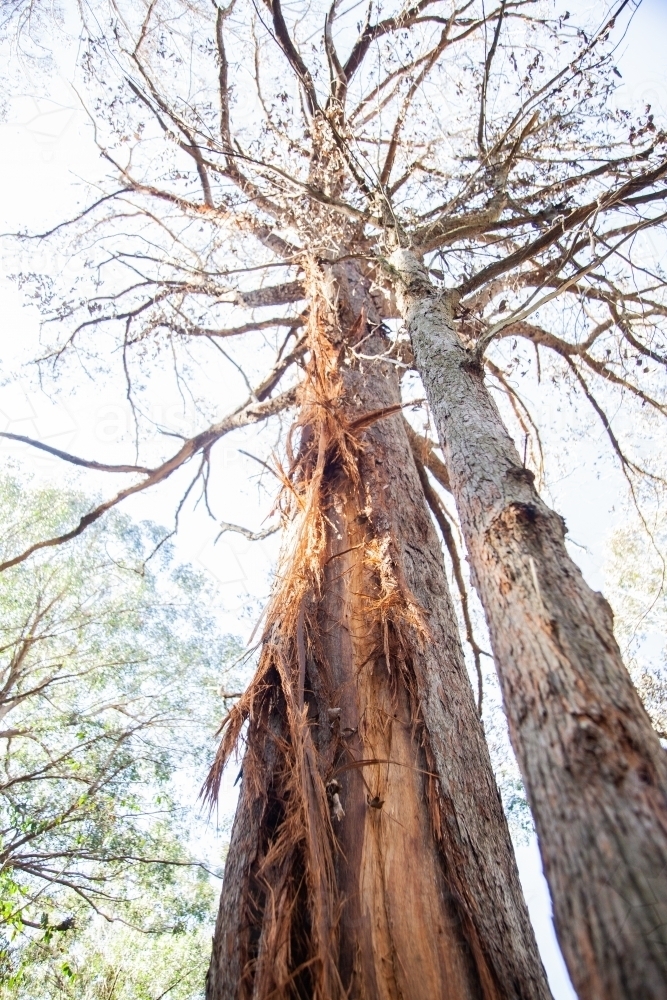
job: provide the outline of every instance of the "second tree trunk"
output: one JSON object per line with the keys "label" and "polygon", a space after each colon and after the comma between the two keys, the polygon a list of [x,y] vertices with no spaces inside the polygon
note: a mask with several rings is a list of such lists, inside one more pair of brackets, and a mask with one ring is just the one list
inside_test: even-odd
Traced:
{"label": "second tree trunk", "polygon": [[511,735],[535,822],[546,876],[551,890],[557,933],[574,985],[581,1000],[659,1000],[667,995],[667,764],[664,752],[623,663],[613,634],[611,609],[602,596],[590,589],[566,551],[563,520],[543,503],[535,489],[531,472],[525,469],[485,385],[482,366],[458,339],[450,303],[432,287],[425,269],[412,253],[400,250],[392,255],[402,308],[441,443],[468,550],[472,576],[485,611]]}

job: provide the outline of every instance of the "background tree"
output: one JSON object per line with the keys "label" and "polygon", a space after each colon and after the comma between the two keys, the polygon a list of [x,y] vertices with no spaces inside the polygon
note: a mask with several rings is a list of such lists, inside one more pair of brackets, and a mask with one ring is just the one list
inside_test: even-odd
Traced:
{"label": "background tree", "polygon": [[[606,568],[606,589],[615,611],[614,629],[633,680],[640,694],[658,734],[663,740],[667,731],[667,694],[665,670],[666,666],[664,638],[667,634],[664,563],[662,557],[665,550],[665,509],[663,488],[657,488],[651,497],[647,497],[642,508],[643,519],[632,509],[625,523],[614,531],[611,537]],[[645,429],[648,434],[651,430],[650,423]],[[648,523],[649,535],[644,522]]]}
{"label": "background tree", "polygon": [[[410,713],[419,705],[426,766],[460,817],[468,808],[433,749],[445,725],[426,717],[428,668],[420,675],[418,607],[431,611],[421,580],[408,572],[409,525],[424,523],[406,499],[420,490],[407,479],[387,510],[378,498],[407,465],[397,397],[373,389],[375,374],[415,364],[423,378],[445,458],[444,472],[428,441],[416,441],[417,459],[453,491],[477,588],[484,605],[512,736],[533,811],[564,953],[580,996],[660,995],[665,981],[661,873],[667,871],[664,754],[618,655],[607,605],[588,589],[564,547],[562,523],[538,498],[527,462],[530,418],[499,363],[504,338],[530,341],[538,364],[551,353],[597,413],[636,496],[638,475],[656,475],[622,446],[604,409],[610,387],[662,414],[664,282],[641,237],[663,224],[664,134],[648,108],[638,121],[612,110],[614,45],[631,5],[622,1],[591,27],[527,0],[486,9],[480,4],[428,3],[369,11],[358,25],[356,9],[305,7],[291,21],[275,1],[264,9],[216,8],[202,32],[206,9],[153,4],[144,12],[113,7],[108,31],[92,31],[90,68],[105,89],[95,113],[100,147],[117,180],[80,218],[99,275],[99,293],[68,302],[58,319],[87,310],[45,356],[45,365],[71,354],[105,354],[104,330],[119,330],[123,368],[139,432],[142,422],[132,357],[149,360],[148,344],[195,351],[237,336],[256,336],[244,369],[249,399],[158,464],[90,467],[141,475],[67,531],[5,560],[5,567],[75,535],[128,495],[163,481],[198,455],[195,479],[206,485],[212,445],[225,434],[299,403],[301,437],[287,453],[282,474],[296,535],[267,622],[259,679],[230,719],[220,764],[247,714],[257,720],[257,766],[245,776],[241,816],[264,816],[237,834],[238,871],[226,886],[217,944],[246,947],[232,929],[229,905],[261,843],[259,869],[285,912],[309,915],[297,929],[273,924],[262,879],[237,891],[236,913],[259,921],[238,964],[263,996],[262,965],[284,970],[279,990],[327,990],[338,966],[321,943],[331,939],[334,872],[324,786],[335,818],[341,800],[364,794],[358,753],[341,796],[331,783],[344,747],[327,717],[332,693],[315,691],[314,673],[341,689],[317,656],[333,612],[321,587],[338,539],[350,530],[335,519],[346,504],[369,524],[360,540],[371,603],[373,643],[398,670],[407,643],[406,671],[398,674]],[[483,923],[472,870],[459,864],[469,885],[456,888],[479,991],[508,990],[513,977],[496,946],[499,929]],[[391,483],[361,467],[358,434],[381,419],[392,435]],[[507,393],[527,432],[521,460],[483,383],[485,369]],[[279,854],[295,827],[287,804],[298,800],[306,843]],[[315,780],[305,713],[307,700],[321,737]],[[471,746],[475,726],[462,696],[455,709]],[[438,843],[451,888],[454,845]],[[388,565],[398,603],[387,620]],[[415,353],[391,324],[402,313]],[[271,348],[278,349],[269,370],[250,380]],[[274,775],[281,775],[278,812],[270,810]],[[383,446],[367,431],[360,454]],[[391,510],[412,511],[405,525],[390,521]],[[305,377],[295,394],[293,366],[303,366]],[[151,155],[162,135],[163,162]],[[383,795],[368,787],[367,806]],[[279,763],[265,756],[275,741]],[[272,280],[252,282],[265,269]]]}
{"label": "background tree", "polygon": [[[127,974],[122,961],[105,967],[105,926],[123,926],[111,933],[144,965],[151,950],[161,955],[160,979],[183,980],[183,996],[195,995],[207,944],[198,928],[209,919],[214,892],[204,857],[195,857],[190,807],[179,801],[190,784],[193,800],[204,773],[221,684],[225,685],[225,664],[238,651],[233,641],[217,632],[204,580],[187,567],[172,566],[166,548],[148,567],[145,562],[161,532],[152,525],[139,526],[117,514],[70,547],[42,555],[3,574],[0,584],[0,711],[2,718],[2,776],[0,783],[3,981],[12,996],[98,996],[87,991],[115,975],[117,996],[125,995]],[[55,530],[89,505],[86,497],[49,488],[29,489],[5,474],[0,491],[0,544],[4,546]],[[174,935],[183,937],[172,958],[168,950]]]}
{"label": "background tree", "polygon": [[54,936],[47,944],[35,937],[23,948],[20,974],[14,975],[0,986],[0,995],[8,1000],[18,997],[27,1000],[37,996],[46,1000],[109,1000],[155,1000],[163,993],[178,1000],[201,1000],[204,994],[204,977],[210,954],[210,927],[202,925],[177,933],[146,934],[115,923],[103,929],[94,922],[73,941],[71,934]]}

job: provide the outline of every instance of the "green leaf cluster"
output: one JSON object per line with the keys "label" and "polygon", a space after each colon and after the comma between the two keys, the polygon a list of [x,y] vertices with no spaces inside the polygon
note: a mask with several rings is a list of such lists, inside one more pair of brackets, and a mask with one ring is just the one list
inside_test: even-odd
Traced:
{"label": "green leaf cluster", "polygon": [[663,740],[667,738],[667,509],[664,493],[661,489],[650,504],[646,503],[641,515],[635,513],[613,532],[609,543],[606,569],[605,592],[614,610],[614,630],[629,670],[655,728]]}
{"label": "green leaf cluster", "polygon": [[[213,840],[197,816],[197,793],[214,751],[213,736],[223,710],[219,688],[239,685],[229,677],[230,664],[239,657],[238,642],[219,630],[215,592],[194,568],[176,565],[169,547],[163,544],[152,558],[163,531],[115,514],[67,546],[46,550],[0,575],[0,976],[0,997],[101,997],[118,971],[113,997],[157,996],[148,980],[140,986],[139,968],[160,968],[159,983],[180,954],[198,974],[170,988],[169,997],[197,996],[210,920],[217,888],[200,849]],[[89,501],[79,494],[48,488],[30,488],[7,475],[0,478],[0,553],[56,532],[86,511]]]}

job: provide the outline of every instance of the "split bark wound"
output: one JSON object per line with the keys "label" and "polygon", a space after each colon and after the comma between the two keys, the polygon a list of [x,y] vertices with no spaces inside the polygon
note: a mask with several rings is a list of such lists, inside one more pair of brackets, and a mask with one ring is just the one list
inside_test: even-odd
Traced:
{"label": "split bark wound", "polygon": [[399,299],[439,435],[468,550],[474,580],[486,614],[512,741],[522,772],[537,829],[544,868],[551,889],[557,933],[574,984],[581,1000],[656,1000],[665,996],[667,981],[667,764],[662,747],[627,673],[613,634],[611,609],[602,596],[590,589],[566,551],[563,520],[545,505],[535,490],[532,473],[525,469],[485,385],[482,368],[463,346],[456,332],[452,301],[436,292],[419,260],[409,251],[398,250],[389,258],[400,292]]}
{"label": "split bark wound", "polygon": [[[379,419],[360,433],[355,476],[332,450],[322,466],[321,519],[325,532],[319,581],[311,584],[295,612],[292,645],[278,640],[275,624],[264,639],[293,662],[270,667],[261,677],[250,705],[243,784],[226,868],[208,983],[208,1000],[280,997],[363,1000],[546,1000],[550,996],[520,887],[511,845],[465,665],[437,537],[423,497],[401,413]],[[394,367],[379,361],[342,368],[341,418],[350,428],[366,413],[390,409],[400,398]],[[290,727],[288,705],[298,701],[299,674],[304,680],[303,730]],[[313,856],[313,844],[329,846],[334,882],[315,874],[329,860]],[[327,786],[329,815],[324,817],[293,809],[299,795],[317,811]],[[337,794],[346,815],[336,820],[332,794]],[[364,315],[357,310],[357,335],[366,335]],[[309,427],[303,427],[300,449],[308,448]],[[319,826],[320,837],[304,831],[306,825]],[[302,771],[296,781],[292,771],[300,758]],[[295,742],[305,747],[299,759]]]}

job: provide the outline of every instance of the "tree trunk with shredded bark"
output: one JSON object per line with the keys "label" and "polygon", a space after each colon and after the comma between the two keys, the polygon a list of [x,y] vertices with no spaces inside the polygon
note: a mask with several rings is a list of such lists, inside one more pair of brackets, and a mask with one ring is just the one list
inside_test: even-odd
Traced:
{"label": "tree trunk with shredded bark", "polygon": [[[342,366],[343,344],[329,310],[311,303],[311,357],[301,401],[300,443],[288,475],[299,500],[286,560],[268,617],[258,673],[222,741],[221,765],[245,719],[249,719],[242,786],[227,864],[208,982],[208,1000],[274,997],[365,1000],[546,1000],[550,996],[521,891],[508,832],[464,662],[438,540],[424,500],[401,413],[395,368],[380,361]],[[338,288],[339,313],[356,339],[368,336],[365,314],[358,308],[342,312]],[[378,333],[363,348],[369,355],[385,347]]]}
{"label": "tree trunk with shredded bark", "polygon": [[580,1000],[659,1000],[667,992],[667,765],[664,752],[623,663],[612,631],[612,612],[602,595],[591,590],[566,551],[564,521],[544,504],[534,488],[532,472],[524,468],[484,383],[483,369],[457,336],[453,303],[437,293],[415,255],[399,249],[391,257],[401,305],[439,435],[470,558],[473,580],[485,609],[512,740],[522,772],[538,834],[545,872],[551,889],[558,937]]}

